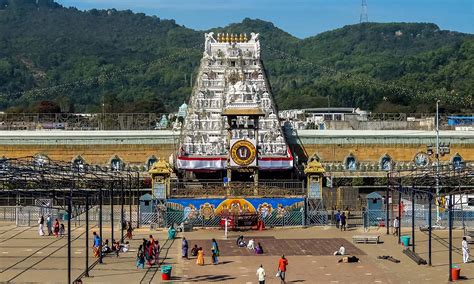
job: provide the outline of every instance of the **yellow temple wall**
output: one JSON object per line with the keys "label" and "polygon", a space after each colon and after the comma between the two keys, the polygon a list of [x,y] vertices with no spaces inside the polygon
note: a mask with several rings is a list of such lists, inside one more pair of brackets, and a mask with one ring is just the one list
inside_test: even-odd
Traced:
{"label": "yellow temple wall", "polygon": [[[179,133],[170,131],[161,130],[159,131],[52,131],[0,131],[0,157],[17,158],[42,154],[54,160],[69,161],[80,155],[86,163],[93,164],[107,165],[113,157],[117,156],[127,165],[145,165],[150,157],[167,159],[176,151],[179,144]],[[297,139],[287,139],[292,148],[302,145],[309,156],[315,154],[319,157],[321,162],[343,162],[347,156],[351,154],[360,162],[379,162],[384,155],[389,155],[394,162],[412,162],[416,154],[420,152],[427,152],[427,148],[431,147],[434,152],[435,137],[433,132],[424,131],[391,131],[387,132],[379,131],[299,131]],[[440,133],[440,145],[449,145],[450,153],[439,158],[443,161],[449,161],[454,155],[459,154],[465,162],[474,162],[474,132],[446,131]],[[430,159],[435,159],[433,154]]]}

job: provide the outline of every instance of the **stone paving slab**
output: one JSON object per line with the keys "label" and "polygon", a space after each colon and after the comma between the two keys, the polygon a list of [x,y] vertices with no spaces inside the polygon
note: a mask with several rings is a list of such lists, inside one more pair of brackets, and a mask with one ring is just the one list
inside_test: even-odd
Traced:
{"label": "stone paving slab", "polygon": [[[254,239],[256,245],[259,241],[264,249],[264,254],[267,256],[280,256],[283,254],[287,256],[303,255],[322,256],[327,255],[325,256],[333,255],[334,252],[338,250],[341,245],[344,245],[347,254],[360,255],[365,255],[365,253],[347,240],[342,238],[329,238],[307,239],[277,239],[273,237],[259,237]],[[252,256],[256,253],[246,248],[241,248],[237,246],[235,240],[218,240],[219,249],[222,256]],[[202,247],[204,251],[210,254],[212,246],[212,240],[193,240],[189,242],[191,248],[196,244]],[[246,241],[250,239],[249,237]]]}

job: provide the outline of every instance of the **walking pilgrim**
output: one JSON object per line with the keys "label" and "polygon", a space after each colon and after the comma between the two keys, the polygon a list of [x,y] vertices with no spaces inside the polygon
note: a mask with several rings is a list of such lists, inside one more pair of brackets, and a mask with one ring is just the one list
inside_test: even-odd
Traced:
{"label": "walking pilgrim", "polygon": [[44,224],[44,216],[41,216],[38,221],[39,226],[38,228],[38,232],[40,236],[44,236],[44,232],[43,228]]}
{"label": "walking pilgrim", "polygon": [[468,244],[466,237],[463,237],[462,244],[463,261],[463,263],[468,263],[469,261],[469,254],[470,252]]}

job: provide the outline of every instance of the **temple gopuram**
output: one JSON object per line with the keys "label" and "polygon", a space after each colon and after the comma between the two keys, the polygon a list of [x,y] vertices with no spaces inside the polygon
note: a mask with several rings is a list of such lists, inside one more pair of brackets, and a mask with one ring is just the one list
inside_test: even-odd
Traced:
{"label": "temple gopuram", "polygon": [[259,172],[268,171],[291,171],[293,167],[293,158],[281,129],[276,108],[261,59],[259,34],[251,33],[249,37],[245,34],[221,34],[207,33],[205,37],[205,47],[196,82],[190,99],[186,117],[182,128],[180,145],[176,159],[177,170],[193,177],[202,172],[218,174],[215,176],[225,176],[230,180],[233,173],[245,179],[257,180]]}

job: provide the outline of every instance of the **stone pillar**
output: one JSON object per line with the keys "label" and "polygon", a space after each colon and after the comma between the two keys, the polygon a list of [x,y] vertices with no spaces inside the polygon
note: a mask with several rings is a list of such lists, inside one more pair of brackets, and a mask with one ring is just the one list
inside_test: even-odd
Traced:
{"label": "stone pillar", "polygon": [[230,167],[228,169],[227,167],[227,172],[228,184],[226,188],[226,195],[229,196],[230,196],[230,185],[232,181],[232,171]]}
{"label": "stone pillar", "polygon": [[259,176],[259,172],[257,166],[256,169],[255,167],[253,171],[254,179],[254,196],[258,196],[258,188]]}

